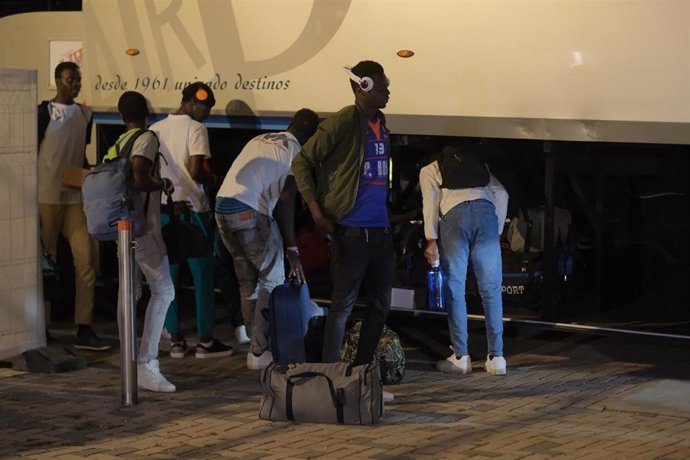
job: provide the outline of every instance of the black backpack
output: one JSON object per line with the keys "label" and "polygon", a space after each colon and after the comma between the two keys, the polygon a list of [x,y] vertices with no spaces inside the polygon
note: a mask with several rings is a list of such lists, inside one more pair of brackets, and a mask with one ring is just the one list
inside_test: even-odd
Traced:
{"label": "black backpack", "polygon": [[481,187],[488,185],[490,178],[488,169],[482,160],[473,154],[464,152],[460,149],[450,147],[446,147],[442,151],[438,160],[438,164],[442,179],[441,187],[449,189],[463,189]]}

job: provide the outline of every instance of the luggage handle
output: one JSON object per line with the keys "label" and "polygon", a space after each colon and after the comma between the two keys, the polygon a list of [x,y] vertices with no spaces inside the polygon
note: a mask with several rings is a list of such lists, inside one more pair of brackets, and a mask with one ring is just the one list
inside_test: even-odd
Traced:
{"label": "luggage handle", "polygon": [[292,405],[292,399],[294,385],[294,381],[304,377],[322,377],[326,379],[334,406],[337,411],[337,419],[338,423],[344,423],[344,413],[343,409],[345,401],[344,400],[344,389],[335,389],[332,379],[326,375],[318,372],[305,372],[297,374],[291,375],[287,377],[286,411],[286,416],[290,421],[294,421],[294,417]]}
{"label": "luggage handle", "polygon": [[316,372],[305,372],[297,374],[291,375],[287,377],[288,385],[294,386],[294,381],[304,377],[321,377],[325,378],[328,384],[331,395],[332,400],[335,406],[342,403],[339,399],[333,383],[332,379],[326,375],[322,373]]}
{"label": "luggage handle", "polygon": [[[302,285],[303,284],[299,282],[296,277],[288,278],[287,276],[284,281],[284,287],[288,288],[292,286],[298,287]],[[303,283],[306,284],[306,283],[307,282]]]}

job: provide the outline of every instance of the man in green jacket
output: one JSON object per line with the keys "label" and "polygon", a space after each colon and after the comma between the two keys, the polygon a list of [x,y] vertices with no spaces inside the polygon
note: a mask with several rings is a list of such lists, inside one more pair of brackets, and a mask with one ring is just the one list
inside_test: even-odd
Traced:
{"label": "man in green jacket", "polygon": [[[331,258],[331,277],[333,281],[332,301],[324,333],[323,362],[339,362],[347,321],[363,282],[366,290],[366,306],[354,365],[364,364],[372,361],[389,310],[393,277],[394,250],[387,209],[390,142],[384,116],[380,110],[386,106],[389,98],[389,82],[381,65],[372,61],[362,61],[352,68],[346,68],[355,98],[355,104],[344,108],[321,123],[315,135],[304,145],[291,165],[298,188],[308,207],[318,230],[332,237]],[[393,396],[385,392],[384,399],[391,400]]]}

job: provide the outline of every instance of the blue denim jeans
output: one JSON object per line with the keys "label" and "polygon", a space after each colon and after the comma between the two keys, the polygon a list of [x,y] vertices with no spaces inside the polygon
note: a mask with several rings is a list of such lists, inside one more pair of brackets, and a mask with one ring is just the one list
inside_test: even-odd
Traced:
{"label": "blue denim jeans", "polygon": [[486,334],[489,354],[496,356],[503,356],[502,287],[502,267],[497,218],[494,205],[489,201],[480,199],[460,203],[442,217],[439,226],[439,242],[441,265],[447,281],[445,287],[450,337],[457,356],[468,355],[467,308],[465,296],[468,263],[471,262],[476,277],[485,315]]}
{"label": "blue denim jeans", "polygon": [[323,353],[322,358],[323,362],[339,362],[348,319],[363,283],[365,288],[366,304],[354,365],[371,363],[389,311],[394,274],[394,256],[392,235],[389,229],[376,228],[371,229],[337,226],[333,238],[331,249],[331,276],[333,284],[332,303],[328,313],[324,335]]}
{"label": "blue denim jeans", "polygon": [[250,351],[255,354],[261,354],[269,348],[269,325],[267,316],[270,294],[275,287],[284,282],[285,272],[283,246],[279,228],[275,219],[255,211],[246,211],[234,214],[216,214],[216,221],[221,238],[232,256],[240,290],[242,315],[246,326],[251,336]]}

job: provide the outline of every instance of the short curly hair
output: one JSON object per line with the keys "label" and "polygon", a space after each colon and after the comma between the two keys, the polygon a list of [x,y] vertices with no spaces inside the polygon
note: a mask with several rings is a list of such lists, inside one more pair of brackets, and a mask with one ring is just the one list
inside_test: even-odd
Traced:
{"label": "short curly hair", "polygon": [[76,63],[69,61],[65,61],[67,62],[62,62],[57,65],[54,72],[54,78],[57,80],[61,78],[61,75],[63,71],[67,69],[80,71],[80,67]]}
{"label": "short curly hair", "polygon": [[141,93],[134,91],[127,91],[120,96],[118,103],[118,109],[124,121],[138,121],[145,120],[149,113],[147,100]]}

